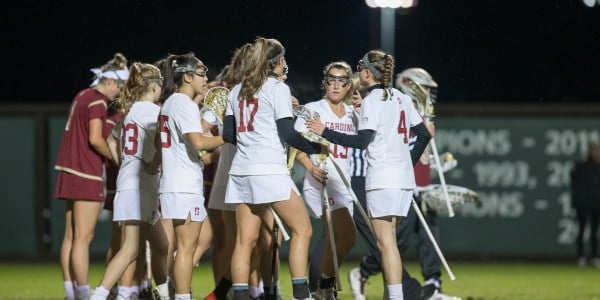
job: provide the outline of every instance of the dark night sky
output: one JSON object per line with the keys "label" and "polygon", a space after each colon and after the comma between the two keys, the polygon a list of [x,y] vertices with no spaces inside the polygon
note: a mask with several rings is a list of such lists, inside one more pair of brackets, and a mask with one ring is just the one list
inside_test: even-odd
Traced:
{"label": "dark night sky", "polygon": [[[379,48],[379,12],[367,7],[363,0],[281,1],[157,1],[26,1],[15,2],[16,10],[2,9],[0,23],[0,34],[5,61],[0,81],[4,96],[2,102],[70,102],[75,93],[92,82],[90,68],[102,65],[117,51],[124,53],[130,61],[152,62],[169,53],[179,54],[192,51],[209,66],[211,78],[229,61],[232,50],[258,36],[278,38],[286,47],[290,74],[289,85],[302,101],[311,101],[320,96],[319,84],[322,67],[330,61],[344,59],[353,66],[368,49]],[[580,101],[593,102],[600,100],[600,61],[600,7],[586,8],[580,0],[474,1],[421,0],[416,8],[396,15],[396,72],[408,67],[420,66],[428,70],[440,84],[438,102],[526,102],[531,103]]]}

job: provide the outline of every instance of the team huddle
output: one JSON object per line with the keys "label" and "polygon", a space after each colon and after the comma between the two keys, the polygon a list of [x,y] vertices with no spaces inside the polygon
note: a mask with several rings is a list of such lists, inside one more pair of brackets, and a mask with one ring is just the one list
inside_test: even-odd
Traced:
{"label": "team huddle", "polygon": [[[91,86],[78,93],[72,102],[55,167],[58,171],[55,198],[66,200],[66,227],[60,255],[66,299],[140,299],[140,277],[151,271],[155,286],[149,299],[192,299],[192,270],[208,248],[212,247],[212,263],[215,286],[212,291],[194,291],[195,295],[206,292],[205,299],[280,299],[278,250],[283,238],[289,239],[289,270],[292,280],[292,299],[337,299],[336,288],[341,288],[339,267],[356,242],[357,232],[373,241],[369,250],[384,277],[383,299],[456,299],[440,293],[439,262],[434,277],[423,274],[434,289],[423,287],[403,269],[396,229],[409,214],[416,188],[415,166],[425,157],[433,131],[409,93],[393,87],[394,56],[379,50],[368,51],[358,63],[356,73],[344,60],[327,63],[323,70],[323,98],[300,106],[285,82],[288,68],[283,45],[278,40],[260,38],[239,47],[214,81],[209,83],[205,64],[192,53],[168,56],[152,64],[136,62],[127,68],[127,59],[120,53],[99,69],[92,69],[96,76]],[[113,211],[113,238],[101,282],[92,290],[88,281],[89,251],[99,212],[103,207]],[[311,278],[307,277],[310,241],[313,235],[310,217],[323,219],[324,229],[321,249],[311,256]],[[365,299],[363,285],[369,275],[361,264],[360,275],[350,273],[351,290],[355,299]],[[295,161],[306,169],[301,192],[290,174]],[[364,171],[362,187],[357,188],[353,177],[358,169]],[[419,76],[429,81],[426,87],[438,87],[426,71],[419,69]],[[151,265],[147,265],[143,252],[147,247],[152,256]],[[398,77],[403,86],[407,86],[411,77]]]}

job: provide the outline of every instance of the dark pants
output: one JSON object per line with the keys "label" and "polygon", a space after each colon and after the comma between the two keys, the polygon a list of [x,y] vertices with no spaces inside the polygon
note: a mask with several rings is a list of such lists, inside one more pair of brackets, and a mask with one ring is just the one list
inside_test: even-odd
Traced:
{"label": "dark pants", "polygon": [[[358,232],[364,239],[368,249],[371,254],[362,258],[361,265],[361,274],[365,277],[381,272],[381,253],[377,246],[375,238],[357,208],[355,208],[353,216]],[[310,269],[309,278],[312,292],[313,285],[315,290],[320,276],[320,259],[322,255],[324,246],[324,232],[313,249],[313,253],[310,260]],[[418,280],[412,277],[403,266],[402,273],[403,292],[405,300],[415,300],[420,299],[421,290],[422,288]],[[365,181],[365,177],[351,177],[351,183],[352,187],[362,207],[366,210],[366,202]]]}
{"label": "dark pants", "polygon": [[[441,283],[441,270],[440,261],[436,253],[433,245],[415,212],[411,207],[406,218],[402,220],[398,226],[397,231],[397,246],[403,254],[409,248],[412,237],[417,237],[417,250],[423,278],[424,280],[435,279]],[[439,226],[437,220],[437,213],[433,210],[427,210],[424,216],[426,222],[435,240],[439,243]],[[419,196],[414,197],[421,208],[421,200]]]}
{"label": "dark pants", "polygon": [[599,225],[599,221],[600,211],[589,208],[576,207],[576,214],[578,222],[579,229],[576,241],[576,246],[577,256],[581,257],[585,256],[583,246],[583,236],[584,230],[588,222],[590,222],[590,237],[591,257],[598,257],[597,248],[597,234]]}

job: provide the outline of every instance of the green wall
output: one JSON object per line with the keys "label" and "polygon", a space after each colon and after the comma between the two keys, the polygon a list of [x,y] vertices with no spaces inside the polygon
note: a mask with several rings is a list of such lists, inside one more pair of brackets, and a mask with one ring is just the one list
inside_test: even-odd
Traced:
{"label": "green wall", "polygon": [[[458,161],[458,167],[445,175],[447,183],[467,187],[481,194],[481,205],[468,204],[462,207],[454,218],[441,217],[441,248],[445,255],[471,257],[564,257],[573,255],[576,226],[569,196],[569,171],[575,160],[580,159],[590,140],[600,140],[600,120],[596,118],[527,117],[436,118],[436,141],[439,153],[450,151]],[[35,188],[35,120],[31,117],[14,117],[0,116],[0,126],[5,129],[0,135],[4,144],[0,151],[0,181],[2,185],[4,207],[8,209],[0,220],[0,233],[4,238],[0,246],[0,257],[22,256],[33,257],[37,255]],[[58,256],[64,228],[64,202],[52,198],[57,173],[53,168],[57,150],[66,120],[64,116],[50,116],[47,122],[48,144],[48,184],[47,199],[50,203],[50,220],[49,225],[50,251],[44,255]],[[104,212],[101,216],[92,248],[92,255],[104,255],[110,239],[110,215]],[[366,249],[360,239],[351,255],[356,256],[364,254]],[[319,221],[314,221],[316,238],[322,230]],[[298,181],[302,171],[301,167],[295,177]]]}

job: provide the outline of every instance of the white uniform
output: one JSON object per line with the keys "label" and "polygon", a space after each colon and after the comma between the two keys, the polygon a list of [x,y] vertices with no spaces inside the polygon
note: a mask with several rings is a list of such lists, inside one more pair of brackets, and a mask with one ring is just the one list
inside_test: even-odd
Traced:
{"label": "white uniform", "polygon": [[160,180],[160,193],[162,214],[165,219],[186,219],[190,213],[192,221],[203,221],[206,216],[206,210],[204,206],[202,165],[196,149],[188,143],[186,134],[193,132],[202,133],[200,112],[198,107],[189,96],[181,93],[173,93],[166,101],[161,110],[159,120],[159,128],[161,136],[162,152],[162,172]]}
{"label": "white uniform", "polygon": [[[351,106],[344,104],[345,114],[343,117],[338,117],[331,109],[326,99],[320,100],[306,104],[305,107],[318,113],[321,121],[328,129],[352,135],[356,134],[356,129],[355,125],[357,120],[354,116],[354,111]],[[328,163],[323,167],[328,173],[328,178],[326,183],[330,206],[332,211],[342,208],[348,208],[352,216],[353,208],[352,199],[349,192],[332,163]],[[303,189],[305,201],[310,212],[313,217],[322,217],[323,190],[323,185],[319,182],[310,174],[306,173],[304,178]],[[349,175],[350,165],[349,158],[350,152],[348,147],[335,144],[330,144],[330,153],[329,158],[335,161],[341,168],[344,176],[350,182]],[[295,125],[295,129],[301,132],[306,131],[305,120],[301,118],[297,118]],[[309,156],[314,165],[320,165],[320,155],[314,154]]]}
{"label": "white uniform", "polygon": [[135,220],[143,221],[153,224],[157,221],[158,187],[158,174],[151,174],[146,171],[145,164],[152,161],[156,152],[154,143],[157,127],[157,121],[160,110],[159,106],[151,102],[139,101],[134,103],[123,121],[121,139],[121,152],[122,160],[117,179],[117,190],[114,202],[113,221]]}
{"label": "white uniform", "polygon": [[375,135],[367,150],[367,170],[365,187],[367,192],[367,206],[372,217],[393,216],[406,216],[411,203],[412,191],[415,187],[414,172],[409,149],[409,140],[410,128],[422,122],[422,119],[414,107],[410,98],[394,88],[387,101],[383,101],[383,89],[375,89],[362,101],[359,130],[375,130]]}
{"label": "white uniform", "polygon": [[299,194],[287,168],[285,149],[278,135],[276,124],[276,120],[292,116],[291,94],[288,86],[274,78],[269,77],[252,99],[237,100],[242,85],[235,86],[230,93],[226,114],[234,116],[236,121],[236,127],[237,149],[230,170],[230,176],[227,186],[226,203],[240,203],[259,204],[275,202],[289,199],[291,189]]}

